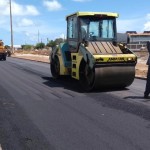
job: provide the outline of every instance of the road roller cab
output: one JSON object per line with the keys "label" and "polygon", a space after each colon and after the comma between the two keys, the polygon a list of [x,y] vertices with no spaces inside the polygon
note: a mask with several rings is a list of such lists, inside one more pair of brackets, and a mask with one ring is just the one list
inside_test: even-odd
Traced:
{"label": "road roller cab", "polygon": [[94,89],[108,87],[125,87],[131,85],[134,79],[135,75],[135,67],[137,60],[137,56],[124,45],[120,43],[117,43],[117,38],[116,19],[119,15],[117,13],[99,12],[77,12],[66,17],[67,23],[67,38],[66,42],[62,43],[58,46],[53,49],[50,55],[50,59],[51,71],[53,77],[56,78],[60,77],[62,75],[69,75],[73,78],[79,80],[83,88],[88,91]]}

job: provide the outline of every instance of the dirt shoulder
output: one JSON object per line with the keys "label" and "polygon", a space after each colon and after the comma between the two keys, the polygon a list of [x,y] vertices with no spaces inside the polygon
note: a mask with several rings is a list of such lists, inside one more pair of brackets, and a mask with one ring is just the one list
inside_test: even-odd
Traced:
{"label": "dirt shoulder", "polygon": [[138,51],[140,52],[135,52],[135,54],[136,54],[138,58],[136,66],[136,77],[140,77],[145,78],[147,77],[147,74],[148,66],[146,65],[147,61],[149,55],[147,51]]}
{"label": "dirt shoulder", "polygon": [[13,57],[25,59],[36,61],[48,63],[51,62],[49,60],[49,56],[42,55],[32,54],[20,54],[16,53],[11,56]]}
{"label": "dirt shoulder", "polygon": [[145,64],[143,64],[137,63],[136,68],[136,77],[139,77],[146,78],[147,74],[147,72],[148,66]]}
{"label": "dirt shoulder", "polygon": [[[146,52],[137,52],[136,54],[138,58],[137,64],[136,67],[136,77],[142,78],[146,78],[147,74],[148,65],[147,67],[146,63],[148,58],[148,53]],[[16,53],[11,56],[14,57],[18,58],[31,60],[41,62],[50,63],[49,58],[49,56],[41,54],[28,54]]]}

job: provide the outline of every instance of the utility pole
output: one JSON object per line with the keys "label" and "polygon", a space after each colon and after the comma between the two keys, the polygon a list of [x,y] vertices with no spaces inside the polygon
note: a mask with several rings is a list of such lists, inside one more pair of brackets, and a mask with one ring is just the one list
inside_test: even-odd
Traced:
{"label": "utility pole", "polygon": [[11,36],[11,50],[13,54],[14,52],[13,39],[13,32],[12,19],[12,13],[11,0],[9,0],[10,6],[9,4],[10,8],[10,22]]}
{"label": "utility pole", "polygon": [[38,31],[38,44],[39,42],[39,29]]}

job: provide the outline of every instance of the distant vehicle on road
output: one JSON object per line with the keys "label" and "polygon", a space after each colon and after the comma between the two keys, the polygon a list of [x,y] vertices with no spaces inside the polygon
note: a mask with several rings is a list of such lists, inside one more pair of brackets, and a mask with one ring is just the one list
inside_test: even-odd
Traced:
{"label": "distant vehicle on road", "polygon": [[7,45],[5,45],[6,55],[8,57],[10,57],[12,53],[11,52],[11,47]]}
{"label": "distant vehicle on road", "polygon": [[9,50],[5,51],[7,52],[6,55],[7,57],[11,57],[11,51]]}
{"label": "distant vehicle on road", "polygon": [[7,53],[4,45],[4,44],[2,40],[0,40],[0,60],[4,60],[5,62]]}

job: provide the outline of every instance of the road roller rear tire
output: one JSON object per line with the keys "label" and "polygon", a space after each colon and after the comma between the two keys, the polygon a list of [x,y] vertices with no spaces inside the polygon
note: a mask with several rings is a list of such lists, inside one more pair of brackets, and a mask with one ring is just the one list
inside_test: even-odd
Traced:
{"label": "road roller rear tire", "polygon": [[79,73],[80,78],[79,81],[81,86],[83,90],[88,92],[91,91],[92,91],[94,85],[95,75],[94,69],[91,69],[88,64],[86,64],[84,60],[83,62],[82,60]]}
{"label": "road roller rear tire", "polygon": [[55,78],[59,78],[60,76],[60,64],[59,59],[56,55],[54,58],[53,57],[50,65],[51,71],[52,76]]}

